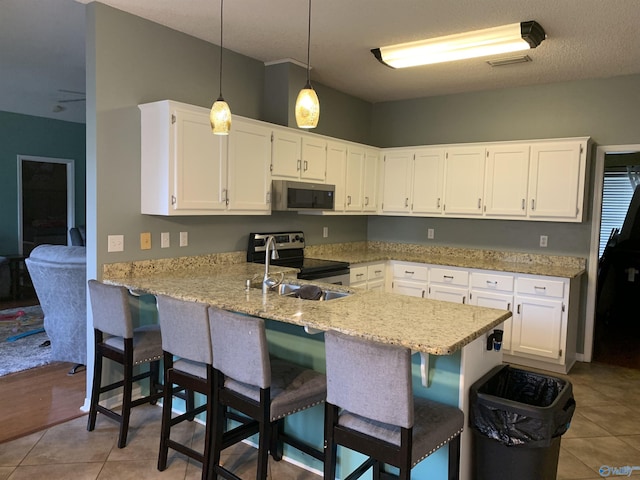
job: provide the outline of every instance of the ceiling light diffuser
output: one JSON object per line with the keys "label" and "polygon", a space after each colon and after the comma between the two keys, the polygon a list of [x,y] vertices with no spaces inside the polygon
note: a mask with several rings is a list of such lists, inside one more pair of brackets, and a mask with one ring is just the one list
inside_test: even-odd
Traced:
{"label": "ceiling light diffuser", "polygon": [[445,62],[501,54],[535,48],[546,38],[545,30],[535,21],[517,23],[464,33],[372,49],[371,51],[378,60],[384,64],[393,68],[401,68]]}

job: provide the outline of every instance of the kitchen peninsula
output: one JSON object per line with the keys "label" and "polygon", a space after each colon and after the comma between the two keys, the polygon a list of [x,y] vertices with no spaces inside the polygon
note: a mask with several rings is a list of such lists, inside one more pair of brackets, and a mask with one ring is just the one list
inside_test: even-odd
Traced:
{"label": "kitchen peninsula", "polygon": [[[274,291],[263,295],[259,288],[246,288],[246,280],[260,279],[264,269],[262,265],[242,263],[231,254],[226,258],[213,256],[105,265],[103,281],[122,285],[138,293],[167,295],[186,300],[200,302],[267,319],[269,341],[276,355],[284,356],[317,370],[324,371],[324,350],[321,335],[307,334],[331,329],[377,341],[405,346],[422,355],[414,355],[414,394],[458,406],[468,413],[468,387],[492,367],[502,362],[501,352],[486,351],[486,333],[499,326],[512,315],[509,311],[422,299],[381,292],[351,290],[351,295],[331,301],[317,302],[281,296]],[[309,442],[322,447],[322,407],[296,415],[286,427]],[[415,469],[414,478],[437,478],[446,478],[447,448],[442,448]],[[470,479],[470,432],[467,427],[463,435],[461,449],[461,478]],[[291,459],[318,471],[322,469],[320,462],[285,451]],[[351,452],[343,452],[340,462],[350,467],[358,463],[358,456]],[[295,278],[295,270],[273,267],[273,271],[280,271]]]}

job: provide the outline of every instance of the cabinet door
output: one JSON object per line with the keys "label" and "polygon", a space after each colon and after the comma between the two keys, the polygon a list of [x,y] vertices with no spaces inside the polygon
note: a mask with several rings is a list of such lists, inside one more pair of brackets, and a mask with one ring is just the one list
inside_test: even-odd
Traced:
{"label": "cabinet door", "polygon": [[[470,294],[470,304],[485,307],[512,311],[513,295],[511,294],[498,293],[490,291],[472,290]],[[510,318],[503,323],[503,350],[511,350],[512,322],[512,318]]]}
{"label": "cabinet door", "polygon": [[521,144],[513,144],[511,145],[493,146],[488,148],[487,153],[485,194],[484,205],[484,212],[486,216],[496,216],[525,217],[527,212],[526,208],[529,168],[529,145]]}
{"label": "cabinet door", "polygon": [[349,147],[347,153],[346,184],[346,211],[362,211],[363,191],[363,180],[365,156],[364,148],[356,147]]}
{"label": "cabinet door", "polygon": [[335,211],[342,212],[345,210],[346,200],[345,187],[347,148],[346,144],[331,141],[327,143],[326,174],[326,183],[331,184],[335,186]]}
{"label": "cabinet door", "polygon": [[450,149],[446,152],[445,165],[445,194],[444,211],[446,215],[456,214],[465,215],[482,215],[482,200],[484,184],[485,147],[460,147]]}
{"label": "cabinet door", "polygon": [[226,177],[226,139],[212,134],[208,115],[174,108],[172,120],[173,124],[175,157],[174,168],[174,192],[173,207],[175,211],[195,210],[204,212],[209,211],[224,210],[226,206],[225,199]]}
{"label": "cabinet door", "polygon": [[392,286],[392,293],[416,297],[426,298],[426,284],[422,283],[405,280],[400,280],[394,279]]}
{"label": "cabinet door", "polygon": [[275,130],[273,133],[272,158],[271,162],[272,172],[272,176],[276,178],[295,179],[299,179],[302,167],[301,152],[301,135],[285,131]]}
{"label": "cabinet door", "polygon": [[302,149],[301,153],[302,163],[300,175],[301,179],[310,180],[324,183],[326,176],[327,144],[325,140],[319,138],[303,136],[302,141]]}
{"label": "cabinet door", "polygon": [[453,303],[465,304],[467,302],[468,288],[450,286],[448,285],[431,284],[429,287],[429,293],[428,298]]}
{"label": "cabinet door", "polygon": [[229,202],[228,209],[236,211],[248,211],[258,213],[269,213],[271,208],[270,201],[270,174],[269,170],[271,147],[271,132],[270,128],[234,119],[232,131],[229,136],[229,191],[228,196]]}
{"label": "cabinet door", "polygon": [[582,217],[582,205],[584,194],[584,183],[586,156],[584,142],[565,142],[534,144],[531,148],[531,164],[529,178],[529,218],[563,218],[568,220],[581,221]]}
{"label": "cabinet door", "polygon": [[412,213],[441,214],[443,202],[444,168],[445,153],[444,149],[422,149],[415,152],[413,170],[412,193]]}
{"label": "cabinet door", "polygon": [[512,343],[512,351],[519,352],[557,360],[561,356],[560,347],[563,326],[562,317],[562,301],[543,298],[516,296],[516,312],[513,318]]}
{"label": "cabinet door", "polygon": [[411,171],[413,160],[413,154],[409,151],[395,152],[385,155],[383,163],[383,170],[382,212],[387,213],[407,213],[410,209],[410,193]]}
{"label": "cabinet door", "polygon": [[376,212],[378,207],[378,173],[379,153],[377,150],[367,149],[365,153],[365,157],[363,179],[363,211],[370,212]]}

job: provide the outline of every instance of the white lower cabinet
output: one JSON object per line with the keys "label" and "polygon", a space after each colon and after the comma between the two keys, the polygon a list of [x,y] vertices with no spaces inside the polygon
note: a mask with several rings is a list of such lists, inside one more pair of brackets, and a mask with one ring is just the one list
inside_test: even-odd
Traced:
{"label": "white lower cabinet", "polygon": [[569,279],[565,278],[471,269],[407,262],[391,261],[392,276],[391,292],[405,295],[511,311],[514,317],[504,322],[503,347],[505,362],[567,374],[575,362],[580,286],[580,278]]}
{"label": "white lower cabinet", "polygon": [[469,292],[468,283],[469,274],[467,270],[460,269],[436,267],[430,267],[429,280],[429,298],[454,303],[466,304]]}
{"label": "white lower cabinet", "polygon": [[350,287],[360,288],[368,290],[372,290],[385,291],[385,262],[376,262],[372,263],[355,264],[350,266]]}

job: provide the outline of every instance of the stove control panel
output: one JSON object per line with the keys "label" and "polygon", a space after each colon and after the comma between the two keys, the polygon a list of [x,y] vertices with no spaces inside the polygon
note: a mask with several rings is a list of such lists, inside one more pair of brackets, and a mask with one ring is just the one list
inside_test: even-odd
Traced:
{"label": "stove control panel", "polygon": [[267,240],[269,236],[274,236],[276,244],[276,248],[279,250],[296,249],[304,250],[305,243],[303,231],[299,231],[295,232],[285,232],[263,233],[249,233],[248,250],[247,249],[248,258],[253,256],[253,253],[258,252],[264,252]]}

